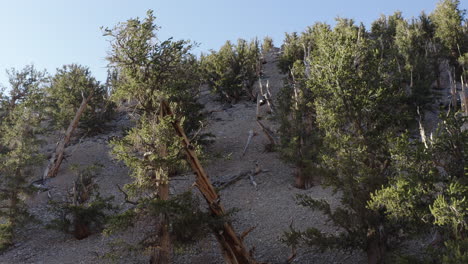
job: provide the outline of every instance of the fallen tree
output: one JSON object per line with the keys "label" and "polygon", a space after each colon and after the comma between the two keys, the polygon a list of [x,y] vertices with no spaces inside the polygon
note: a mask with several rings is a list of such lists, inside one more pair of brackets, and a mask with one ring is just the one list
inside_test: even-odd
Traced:
{"label": "fallen tree", "polygon": [[80,119],[93,95],[92,91],[89,96],[85,98],[83,94],[83,99],[80,106],[77,111],[73,119],[67,129],[64,136],[57,144],[55,151],[52,155],[44,172],[42,180],[55,177],[57,174],[61,164],[64,158],[64,152],[65,148],[69,143],[72,135],[74,131],[77,127]]}
{"label": "fallen tree", "polygon": [[[184,149],[186,153],[187,160],[196,175],[196,180],[195,185],[204,197],[213,216],[218,217],[224,217],[226,212],[221,203],[220,198],[206,173],[203,168],[198,158],[194,149],[181,126],[175,117],[171,123],[174,128],[177,135],[181,138]],[[214,233],[221,247],[225,261],[232,264],[253,264],[258,263],[254,259],[251,253],[247,249],[243,243],[242,238],[237,235],[230,222],[226,221],[220,230],[214,230]],[[162,116],[174,116],[167,102],[162,99],[161,106]]]}

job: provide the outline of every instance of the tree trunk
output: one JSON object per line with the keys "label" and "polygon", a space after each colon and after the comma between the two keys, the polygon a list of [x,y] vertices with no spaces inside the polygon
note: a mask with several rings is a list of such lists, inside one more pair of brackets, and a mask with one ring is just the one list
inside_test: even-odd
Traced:
{"label": "tree trunk", "polygon": [[384,234],[377,230],[372,230],[368,232],[367,239],[367,246],[366,250],[368,262],[368,264],[384,264],[384,258],[386,251],[385,239]]}
{"label": "tree trunk", "polygon": [[306,189],[306,180],[304,178],[304,174],[303,176],[302,169],[299,167],[295,169],[295,187],[299,189]]}
{"label": "tree trunk", "polygon": [[[150,262],[152,264],[165,264],[170,263],[171,259],[171,243],[169,229],[169,222],[167,214],[161,214],[161,220],[158,229],[159,247],[154,247],[151,255]],[[159,199],[166,201],[169,199],[169,178],[164,178],[158,179],[156,176],[156,181],[159,181],[159,186],[158,191]],[[165,146],[163,146],[160,152],[161,157],[167,157],[167,150]],[[168,174],[169,172],[168,168],[164,169]],[[160,111],[161,117],[162,119],[162,112],[164,111]]]}
{"label": "tree trunk", "polygon": [[91,232],[87,224],[83,223],[83,221],[79,219],[75,219],[74,229],[73,234],[74,235],[76,239],[80,240],[85,238],[89,236],[91,233]]}
{"label": "tree trunk", "polygon": [[[151,255],[150,264],[166,264],[171,262],[171,243],[169,229],[169,223],[166,213],[161,216],[161,221],[158,230],[159,243],[159,247],[154,247],[153,251]],[[159,185],[159,193],[160,199],[165,200],[169,199],[169,183],[164,183]]]}
{"label": "tree trunk", "polygon": [[[205,199],[208,205],[210,211],[214,217],[224,217],[226,213],[220,201],[220,198],[203,168],[196,154],[194,149],[178,121],[174,119],[172,124],[177,134],[181,138],[187,157],[187,159],[192,169],[196,175],[196,182],[195,184]],[[230,222],[226,221],[221,229],[215,231],[215,235],[221,247],[225,261],[230,264],[253,264],[257,263],[251,256],[243,243],[242,239],[236,234]],[[166,101],[162,101],[161,104],[164,115],[173,115],[169,105]]]}
{"label": "tree trunk", "polygon": [[55,151],[50,159],[43,176],[43,181],[47,178],[52,178],[56,176],[64,157],[64,149],[68,144],[71,138],[72,134],[78,125],[80,120],[81,116],[85,110],[88,103],[94,94],[92,92],[86,99],[84,96],[82,102],[75,115],[75,116],[70,124],[67,129],[64,137],[58,144]]}

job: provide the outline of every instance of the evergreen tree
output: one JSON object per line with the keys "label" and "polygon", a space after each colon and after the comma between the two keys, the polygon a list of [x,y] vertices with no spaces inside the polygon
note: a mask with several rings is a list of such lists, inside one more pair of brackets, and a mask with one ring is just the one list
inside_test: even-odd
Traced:
{"label": "evergreen tree", "polygon": [[310,76],[307,80],[308,87],[315,97],[313,102],[316,113],[316,125],[323,135],[320,157],[320,164],[324,169],[323,182],[340,193],[341,206],[333,210],[326,201],[313,199],[307,196],[300,196],[299,203],[322,211],[338,226],[344,231],[337,235],[322,233],[316,229],[312,228],[305,232],[292,231],[287,237],[289,242],[299,239],[323,249],[331,247],[360,248],[367,252],[369,263],[383,263],[387,246],[386,242],[392,231],[381,213],[368,209],[367,204],[372,193],[386,183],[389,163],[388,138],[400,128],[400,120],[404,119],[404,108],[398,106],[404,97],[397,78],[393,75],[397,70],[396,64],[382,59],[380,43],[369,37],[363,26],[355,26],[352,20],[338,19],[337,24],[333,30],[329,29],[322,30],[314,39],[314,49],[309,58],[311,67]]}
{"label": "evergreen tree", "polygon": [[402,62],[400,63],[404,66],[401,75],[403,80],[401,85],[405,86],[407,94],[411,97],[410,102],[418,106],[423,106],[431,103],[430,89],[439,74],[438,66],[440,62],[435,46],[428,27],[431,27],[430,22],[423,13],[418,19],[413,19],[409,22],[402,19],[397,21],[396,29],[394,39],[395,47]]}
{"label": "evergreen tree", "polygon": [[434,263],[464,263],[468,257],[468,252],[466,236],[468,231],[466,223],[468,219],[466,199],[467,191],[467,168],[468,156],[466,152],[468,145],[468,131],[462,128],[467,119],[460,114],[452,113],[446,116],[442,115],[437,129],[430,137],[421,142],[410,138],[408,134],[403,135],[395,140],[391,148],[392,166],[389,180],[390,184],[375,192],[369,205],[371,209],[378,211],[385,211],[386,218],[404,231],[405,236],[418,235],[435,230],[436,236],[429,246],[443,249],[428,255]]}
{"label": "evergreen tree", "polygon": [[242,95],[248,95],[253,101],[256,97],[252,93],[253,85],[260,75],[260,51],[258,39],[248,42],[240,38],[235,46],[229,40],[222,46],[218,52],[213,51],[208,55],[201,56],[201,64],[204,81],[212,88],[214,92],[219,94],[221,99],[230,102],[240,100]]}
{"label": "evergreen tree", "polygon": [[271,37],[267,36],[265,36],[263,40],[263,41],[261,49],[263,54],[265,54],[271,51],[274,46],[273,43],[273,39]]}
{"label": "evergreen tree", "polygon": [[[118,79],[113,86],[112,97],[117,102],[126,100],[130,102],[136,117],[136,125],[123,139],[113,141],[113,154],[130,168],[134,181],[125,186],[129,196],[128,200],[136,206],[115,219],[115,226],[129,226],[134,221],[148,216],[151,221],[157,221],[159,227],[145,235],[146,239],[142,241],[143,245],[153,248],[151,255],[151,263],[168,263],[171,255],[171,234],[179,231],[171,228],[173,215],[177,211],[169,196],[169,177],[185,166],[181,143],[172,126],[173,119],[182,120],[185,127],[192,131],[198,127],[195,121],[200,119],[198,111],[200,107],[195,101],[200,81],[197,62],[190,52],[193,46],[187,41],[159,40],[156,35],[158,27],[154,23],[155,18],[151,9],[144,20],[131,19],[111,29],[105,29],[105,35],[111,39],[111,51],[108,58],[110,67],[118,73]],[[175,116],[164,116],[160,105],[163,100],[171,101],[171,108],[175,110]],[[183,208],[187,210],[197,211],[197,208]]]}
{"label": "evergreen tree", "polygon": [[282,54],[278,62],[278,67],[282,73],[289,73],[294,63],[298,60],[303,60],[304,56],[304,50],[300,42],[299,36],[296,31],[290,34],[285,32],[285,39],[283,45],[281,46]]}
{"label": "evergreen tree", "polygon": [[87,110],[80,119],[80,127],[84,128],[90,133],[102,132],[104,123],[110,118],[113,110],[113,104],[109,102],[108,94],[104,86],[99,83],[92,75],[88,67],[75,64],[70,64],[58,69],[56,74],[52,78],[50,87],[47,91],[48,93],[49,111],[57,128],[67,128],[75,115],[83,99],[93,94],[92,98],[87,105]]}
{"label": "evergreen tree", "polygon": [[118,208],[112,204],[113,196],[109,197],[101,197],[98,186],[95,179],[98,175],[98,173],[102,166],[97,164],[81,168],[73,164],[72,168],[77,174],[71,190],[63,201],[55,200],[50,200],[48,210],[54,214],[56,218],[51,221],[47,226],[48,228],[55,229],[72,234],[78,239],[83,239],[95,232],[101,231],[109,218],[109,212],[115,212]]}
{"label": "evergreen tree", "polygon": [[27,66],[21,71],[12,70],[10,73],[11,96],[3,98],[5,101],[2,118],[0,118],[0,221],[0,251],[13,244],[17,229],[27,222],[30,218],[25,201],[26,196],[32,192],[33,190],[29,182],[33,177],[33,166],[38,164],[43,159],[38,153],[38,142],[36,135],[39,131],[40,114],[38,111],[38,100],[41,94],[41,88],[45,80],[44,73],[38,72],[31,66]]}
{"label": "evergreen tree", "polygon": [[465,47],[462,24],[464,20],[465,10],[460,10],[459,7],[460,0],[440,0],[438,3],[436,8],[431,15],[431,19],[435,26],[435,30],[434,34],[448,56],[456,59],[465,52]]}
{"label": "evergreen tree", "polygon": [[[295,176],[295,186],[298,188],[306,188],[320,181],[318,175],[322,174],[319,164],[318,151],[321,147],[321,133],[316,127],[316,117],[315,108],[312,103],[315,97],[311,90],[307,88],[308,77],[310,77],[310,64],[309,57],[305,56],[304,58],[297,58],[293,65],[290,66],[288,76],[284,79],[285,85],[280,91],[278,100],[279,108],[277,118],[280,123],[280,131],[281,135],[280,148],[283,157],[288,161],[293,163],[296,167]],[[329,31],[329,26],[321,23],[317,23],[306,30],[298,39],[303,50],[302,54],[313,53],[315,48],[314,44],[317,37],[324,31]],[[291,60],[286,52],[286,50],[290,50],[291,46],[286,46],[283,54],[279,60],[285,62]],[[299,45],[297,44],[284,44],[287,45]]]}

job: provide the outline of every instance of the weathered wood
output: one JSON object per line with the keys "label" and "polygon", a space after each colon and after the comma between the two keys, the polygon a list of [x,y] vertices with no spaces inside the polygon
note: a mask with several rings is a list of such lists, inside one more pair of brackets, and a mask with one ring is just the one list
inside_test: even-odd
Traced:
{"label": "weathered wood", "polygon": [[275,111],[275,107],[272,100],[272,96],[271,92],[269,88],[269,80],[267,80],[266,87],[267,94],[266,92],[265,97],[267,104],[269,108],[270,113],[274,113]]}
{"label": "weathered wood", "polygon": [[221,190],[235,183],[244,177],[252,173],[252,171],[251,170],[247,170],[233,175],[229,175],[222,177],[219,179],[213,182],[213,186]]}
{"label": "weathered wood", "polygon": [[[158,226],[159,247],[153,247],[151,254],[150,261],[151,264],[166,264],[171,262],[171,242],[169,228],[169,216],[165,213],[163,213],[159,216],[161,220]],[[159,176],[157,172],[154,172],[155,174],[156,185],[158,186],[158,193],[159,199],[165,201],[169,200],[169,181],[168,176],[163,173]],[[158,150],[160,157],[167,157],[167,146],[163,145]],[[161,121],[164,117],[164,110],[160,106],[159,117]],[[169,170],[166,166],[163,169],[164,172],[168,172]]]}
{"label": "weathered wood", "polygon": [[463,77],[461,77],[461,86],[462,90],[460,93],[460,97],[462,105],[463,110],[468,117],[468,93],[466,85],[464,81]]}
{"label": "weathered wood", "polygon": [[258,184],[254,180],[253,176],[258,175],[258,174],[267,172],[270,170],[264,170],[259,167],[258,163],[256,163],[256,165],[255,169],[251,170],[247,170],[240,172],[236,174],[224,176],[217,180],[213,182],[213,186],[214,186],[219,189],[224,189],[240,180],[241,179],[247,176],[249,176],[249,178],[252,184],[256,189]]}
{"label": "weathered wood", "polygon": [[261,118],[260,113],[260,108],[261,94],[257,94],[256,105],[256,119],[259,120]]}
{"label": "weathered wood", "polygon": [[417,113],[419,117],[418,121],[419,123],[419,129],[421,140],[427,150],[428,147],[427,140],[425,130],[422,123],[422,117],[420,113],[419,107],[417,107]]}
{"label": "weathered wood", "polygon": [[68,127],[64,136],[58,143],[54,153],[53,153],[51,158],[44,172],[43,176],[43,180],[55,177],[57,174],[61,164],[64,158],[64,152],[65,148],[68,144],[71,138],[72,134],[77,127],[80,119],[93,95],[92,91],[88,97],[83,97],[82,102],[75,115],[73,119]]}
{"label": "weathered wood", "polygon": [[451,101],[452,101],[451,103],[454,111],[456,111],[458,107],[457,100],[457,96],[458,96],[456,87],[456,83],[452,76],[452,73],[449,69],[449,79],[450,83]]}
{"label": "weathered wood", "polygon": [[269,140],[271,145],[275,146],[276,144],[276,142],[273,136],[273,132],[269,129],[259,120],[257,120],[257,124],[262,128],[262,130]]}
{"label": "weathered wood", "polygon": [[253,130],[250,130],[249,133],[249,135],[245,146],[243,150],[242,157],[244,156],[248,147],[249,146],[254,135],[254,134]]}
{"label": "weathered wood", "polygon": [[[180,137],[187,156],[187,160],[196,175],[196,180],[195,184],[207,202],[210,212],[216,217],[224,217],[226,213],[221,203],[220,198],[213,186],[207,174],[204,170],[197,156],[194,148],[191,144],[184,131],[180,125],[178,120],[174,117],[173,121],[171,122],[178,136]],[[215,230],[214,233],[221,247],[225,261],[231,264],[253,264],[257,263],[247,249],[240,238],[236,233],[230,222],[226,221],[221,229]],[[174,116],[167,102],[163,100],[161,103],[162,105],[163,115]]]}

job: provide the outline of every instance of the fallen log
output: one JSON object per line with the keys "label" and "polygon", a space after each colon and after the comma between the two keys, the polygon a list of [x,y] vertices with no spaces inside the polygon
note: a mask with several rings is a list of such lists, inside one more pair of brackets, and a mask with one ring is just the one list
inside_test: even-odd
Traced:
{"label": "fallen log", "polygon": [[264,170],[259,167],[258,163],[256,163],[256,165],[255,169],[251,170],[246,170],[236,174],[224,176],[217,180],[213,182],[213,186],[221,190],[224,189],[240,180],[241,179],[248,176],[252,184],[256,190],[258,185],[255,181],[253,176],[260,174],[260,173],[269,172],[269,170]]}

